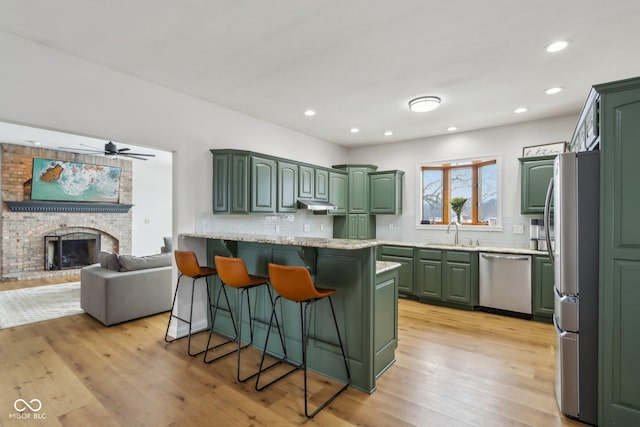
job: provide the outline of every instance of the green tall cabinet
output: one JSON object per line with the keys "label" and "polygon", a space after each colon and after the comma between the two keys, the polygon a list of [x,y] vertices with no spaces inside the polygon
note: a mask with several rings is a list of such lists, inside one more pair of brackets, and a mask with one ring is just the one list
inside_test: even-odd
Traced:
{"label": "green tall cabinet", "polygon": [[333,223],[334,227],[333,234],[334,238],[363,239],[372,239],[376,237],[376,224],[375,217],[369,213],[369,173],[374,171],[378,168],[373,165],[350,165],[340,165],[332,166],[336,169],[345,171],[348,175],[347,208],[347,215],[343,216],[335,216]]}
{"label": "green tall cabinet", "polygon": [[599,127],[601,158],[601,172],[600,265],[599,372],[600,376],[599,399],[599,426],[640,426],[640,370],[638,366],[640,359],[640,309],[640,227],[637,222],[640,209],[640,193],[637,188],[640,178],[640,78],[594,86],[594,90],[599,96]]}

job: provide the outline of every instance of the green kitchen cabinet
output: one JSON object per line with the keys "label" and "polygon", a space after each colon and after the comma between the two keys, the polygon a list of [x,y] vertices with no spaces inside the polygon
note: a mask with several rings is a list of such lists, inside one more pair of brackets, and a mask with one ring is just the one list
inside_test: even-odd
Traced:
{"label": "green kitchen cabinet", "polygon": [[422,300],[431,300],[438,301],[442,300],[443,268],[442,270],[443,260],[443,251],[439,250],[424,249],[417,250],[415,265],[416,269],[415,273],[416,295]]}
{"label": "green kitchen cabinet", "polygon": [[443,300],[450,303],[463,305],[471,307],[477,306],[479,302],[479,283],[478,252],[446,251],[446,260],[444,272],[443,289]]}
{"label": "green kitchen cabinet", "polygon": [[374,214],[389,214],[398,215],[402,214],[402,185],[404,172],[397,170],[391,171],[378,171],[369,173],[369,213]]}
{"label": "green kitchen cabinet", "polygon": [[213,157],[213,180],[212,184],[213,192],[212,196],[214,213],[237,214],[245,214],[250,212],[249,201],[250,158],[248,152],[243,152],[235,150],[211,150]]}
{"label": "green kitchen cabinet", "polygon": [[333,238],[354,239],[371,239],[375,238],[376,232],[376,225],[375,216],[367,214],[349,214],[341,216],[334,216]]}
{"label": "green kitchen cabinet", "polygon": [[348,175],[348,200],[347,209],[349,214],[362,214],[369,213],[369,173],[374,172],[377,168],[377,166],[371,165],[353,165],[337,165],[332,167],[347,171]]}
{"label": "green kitchen cabinet", "polygon": [[314,198],[318,200],[325,201],[329,201],[329,170],[316,168],[314,172],[315,172]]}
{"label": "green kitchen cabinet", "polygon": [[337,208],[329,213],[333,215],[347,215],[348,193],[348,175],[346,172],[338,171],[329,171],[329,202]]}
{"label": "green kitchen cabinet", "polygon": [[277,163],[277,212],[296,212],[297,208],[298,190],[298,164],[278,160]]}
{"label": "green kitchen cabinet", "polygon": [[276,198],[277,178],[277,161],[273,159],[256,156],[251,156],[251,212],[262,213],[275,213],[277,204]]}
{"label": "green kitchen cabinet", "polygon": [[640,79],[636,78],[594,86],[594,90],[599,96],[599,141],[601,170],[600,175],[600,234],[599,367],[599,413],[598,426],[640,426],[640,371],[637,364],[640,359],[640,335],[637,328],[640,323],[640,281],[640,228],[638,224],[640,201],[637,184],[640,180]]}
{"label": "green kitchen cabinet", "polygon": [[553,174],[554,162],[555,156],[538,157],[524,158],[519,159],[521,164],[521,214],[543,214],[548,187]]}
{"label": "green kitchen cabinet", "polygon": [[382,261],[387,261],[399,263],[401,264],[398,271],[398,282],[397,287],[399,293],[406,296],[414,294],[414,249],[411,247],[384,245],[379,248],[379,254],[378,259]]}
{"label": "green kitchen cabinet", "polygon": [[299,197],[304,198],[310,199],[314,198],[315,194],[315,167],[309,166],[299,165],[298,170],[298,193]]}
{"label": "green kitchen cabinet", "polygon": [[478,252],[454,251],[445,251],[434,249],[418,249],[416,256],[416,267],[415,277],[417,295],[421,301],[467,309],[477,307],[479,298]]}
{"label": "green kitchen cabinet", "polygon": [[397,268],[393,270],[376,274],[374,298],[373,313],[373,351],[375,355],[374,360],[374,376],[377,378],[391,366],[395,360],[395,350],[398,345],[398,289],[399,273]]}
{"label": "green kitchen cabinet", "polygon": [[546,321],[551,321],[554,313],[554,268],[548,256],[533,256],[533,263],[532,278],[533,316],[535,320]]}

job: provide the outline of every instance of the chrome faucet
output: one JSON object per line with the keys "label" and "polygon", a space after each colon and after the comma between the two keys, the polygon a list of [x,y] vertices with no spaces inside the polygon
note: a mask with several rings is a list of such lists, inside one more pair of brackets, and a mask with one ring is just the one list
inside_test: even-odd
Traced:
{"label": "chrome faucet", "polygon": [[457,245],[459,244],[459,225],[458,221],[454,219],[455,220],[451,220],[449,224],[446,232],[449,233],[450,231],[451,225],[454,224],[455,226],[454,244]]}

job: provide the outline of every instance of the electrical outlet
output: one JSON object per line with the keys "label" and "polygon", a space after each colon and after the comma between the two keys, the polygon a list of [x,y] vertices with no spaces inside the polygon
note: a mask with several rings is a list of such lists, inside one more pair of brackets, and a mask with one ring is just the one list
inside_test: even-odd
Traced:
{"label": "electrical outlet", "polygon": [[394,230],[394,225],[393,223],[389,223],[388,226],[389,230]]}
{"label": "electrical outlet", "polygon": [[524,226],[521,224],[517,224],[513,225],[513,234],[524,234]]}
{"label": "electrical outlet", "polygon": [[320,231],[323,231],[324,229],[324,224],[321,223],[320,226]]}
{"label": "electrical outlet", "polygon": [[304,224],[303,227],[303,231],[305,232],[309,232],[310,230],[310,226],[307,222],[307,224]]}

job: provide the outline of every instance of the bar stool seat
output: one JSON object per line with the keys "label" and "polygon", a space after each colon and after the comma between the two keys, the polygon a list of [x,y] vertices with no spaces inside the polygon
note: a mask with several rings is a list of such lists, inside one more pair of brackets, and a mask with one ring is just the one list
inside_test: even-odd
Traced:
{"label": "bar stool seat", "polygon": [[[242,258],[225,257],[216,255],[214,259],[218,275],[221,281],[221,285],[217,295],[215,307],[212,315],[208,341],[204,356],[204,363],[211,363],[237,352],[237,378],[238,382],[244,382],[256,376],[258,371],[244,378],[240,376],[241,358],[241,351],[253,344],[255,322],[268,323],[254,317],[251,312],[251,302],[249,290],[262,286],[266,286],[270,304],[273,305],[273,297],[269,283],[269,278],[249,274]],[[221,295],[225,296],[228,310],[230,314],[235,336],[228,340],[211,347],[211,339],[213,335],[216,316],[219,308]],[[250,342],[242,346],[242,326],[243,300],[245,294],[249,318]],[[226,287],[237,288],[240,292],[236,308],[237,322],[234,318],[227,292]],[[236,343],[236,348],[223,354],[218,355],[211,359],[207,358],[210,351],[230,343]],[[279,322],[276,317],[276,323],[282,346],[286,356],[285,345]],[[266,370],[283,362],[279,359],[271,365],[262,370]],[[271,322],[269,322],[269,331],[271,326]]]}
{"label": "bar stool seat", "polygon": [[[195,253],[191,251],[185,251],[175,250],[174,254],[179,274],[174,295],[169,319],[165,336],[165,342],[170,343],[184,338],[188,338],[187,353],[191,356],[195,356],[204,353],[206,349],[193,353],[191,350],[191,344],[193,332],[192,330],[193,316],[193,306],[196,281],[201,278],[205,278],[204,282],[206,291],[209,309],[210,309],[210,301],[209,288],[207,284],[206,278],[212,276],[217,275],[216,269],[205,266],[200,266]],[[191,304],[188,320],[181,317],[174,313],[174,308],[180,285],[182,276],[192,277]],[[168,334],[171,321],[174,318],[189,325],[189,330],[186,336],[170,339]],[[207,331],[205,330],[196,333]]]}
{"label": "bar stool seat", "polygon": [[[305,415],[309,418],[313,417],[330,403],[351,384],[351,378],[348,361],[338,326],[333,302],[331,297],[336,294],[336,290],[315,287],[309,272],[305,267],[279,265],[271,263],[268,265],[271,284],[278,294],[273,304],[272,318],[277,318],[276,311],[276,302],[282,298],[299,303],[302,326],[302,363],[298,365],[292,364],[293,368],[263,386],[259,384],[261,374],[266,370],[262,370],[268,343],[270,329],[267,333],[262,359],[256,380],[256,390],[260,391],[290,374],[300,369],[304,370],[304,407]],[[339,346],[344,363],[347,379],[346,383],[313,411],[309,414],[307,378],[307,346],[309,338],[309,328],[308,309],[309,305],[326,298],[329,302],[338,341],[338,345],[331,343],[326,343]]]}

